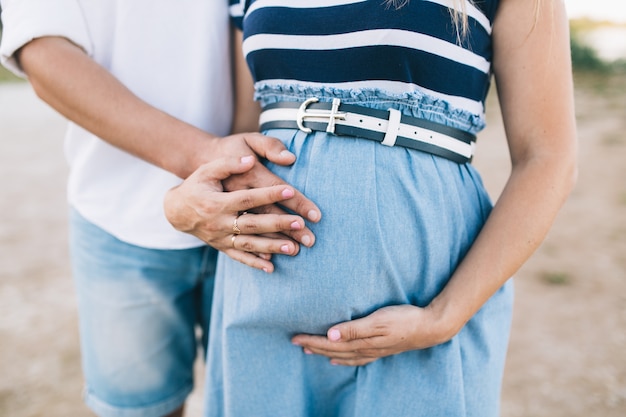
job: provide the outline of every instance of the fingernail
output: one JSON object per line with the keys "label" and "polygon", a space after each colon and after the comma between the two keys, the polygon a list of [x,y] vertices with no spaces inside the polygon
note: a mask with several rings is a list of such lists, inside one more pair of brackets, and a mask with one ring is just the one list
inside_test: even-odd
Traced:
{"label": "fingernail", "polygon": [[337,341],[341,338],[341,334],[339,330],[335,329],[331,329],[328,333],[328,336],[329,340],[333,341]]}
{"label": "fingernail", "polygon": [[295,221],[290,225],[291,229],[296,230],[300,230],[301,228],[301,224],[296,221]]}
{"label": "fingernail", "polygon": [[304,353],[308,355],[310,355],[314,353],[310,350],[306,348],[302,350],[304,351]]}
{"label": "fingernail", "polygon": [[315,221],[319,219],[319,214],[318,212],[314,210],[310,210],[308,213],[308,219],[312,221]]}
{"label": "fingernail", "polygon": [[295,194],[293,190],[288,188],[284,190],[283,190],[281,194],[283,198],[290,198],[294,196]]}
{"label": "fingernail", "polygon": [[241,157],[240,162],[243,164],[247,164],[254,160],[254,157],[252,156],[243,156],[245,157]]}
{"label": "fingernail", "polygon": [[269,273],[269,272],[268,268],[264,268],[262,269],[265,273]]}
{"label": "fingernail", "polygon": [[304,235],[301,240],[301,243],[308,247],[309,246],[311,245],[312,240],[310,236],[306,235]]}
{"label": "fingernail", "polygon": [[289,245],[285,244],[286,245],[282,245],[281,248],[280,248],[283,253],[290,253],[291,250],[290,249]]}
{"label": "fingernail", "polygon": [[280,152],[280,156],[285,157],[294,157],[295,155],[291,152],[287,150],[284,150]]}

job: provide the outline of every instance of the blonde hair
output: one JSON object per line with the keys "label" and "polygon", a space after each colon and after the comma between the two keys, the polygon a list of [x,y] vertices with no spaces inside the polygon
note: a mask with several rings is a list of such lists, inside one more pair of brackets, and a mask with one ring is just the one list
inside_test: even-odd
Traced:
{"label": "blonde hair", "polygon": [[[457,39],[460,43],[461,38],[465,38],[468,32],[468,23],[466,1],[464,0],[452,0],[453,4],[449,9],[450,14],[456,31]],[[385,0],[386,7],[393,7],[397,10],[408,4],[410,0]],[[471,3],[472,3],[472,0],[466,0]]]}
{"label": "blonde hair", "polygon": [[[448,9],[456,32],[457,43],[461,46],[462,40],[467,39],[469,31],[469,27],[467,9],[467,3],[473,5],[475,0],[451,0],[453,5]],[[385,0],[384,3],[389,7],[393,7],[397,10],[408,4],[410,0]],[[542,0],[534,0],[534,8],[535,20],[532,28],[534,28],[539,18],[540,10],[540,4]]]}

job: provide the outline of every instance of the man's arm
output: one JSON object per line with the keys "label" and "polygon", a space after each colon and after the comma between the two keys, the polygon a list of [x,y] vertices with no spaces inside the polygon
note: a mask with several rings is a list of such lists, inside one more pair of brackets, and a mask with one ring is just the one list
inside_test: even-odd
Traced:
{"label": "man's arm", "polygon": [[[268,253],[297,254],[299,247],[273,239],[273,235],[256,236],[251,240],[250,235],[233,237],[231,228],[225,227],[212,229],[221,223],[215,221],[215,210],[212,206],[220,203],[215,172],[203,166],[179,186],[171,190],[166,197],[165,206],[166,215],[171,224],[178,230],[193,234],[214,246],[218,245],[222,247],[230,245],[230,249],[223,249],[229,256],[246,264],[269,272],[274,271]],[[253,99],[253,80],[244,58],[242,50],[242,34],[240,30],[233,29],[234,71],[236,105],[232,131],[239,132],[258,129],[260,107]],[[224,219],[230,219],[238,212],[249,211],[250,207],[254,207],[254,213],[264,213],[262,217],[258,214],[241,216],[238,220],[239,227],[253,229],[259,226],[255,221],[260,218],[267,220],[273,219],[284,224],[284,228],[291,227],[293,233],[300,232],[304,226],[292,221],[281,208],[274,204],[280,201],[283,206],[288,207],[298,213],[307,213],[306,217],[314,222],[320,219],[318,211],[309,211],[307,206],[299,206],[297,201],[290,207],[284,202],[291,202],[290,191],[286,191],[283,187],[278,187],[287,194],[274,194],[277,198],[262,205],[259,198],[252,200],[250,195],[240,195],[245,199],[229,207],[233,215]],[[231,171],[229,175],[221,179],[221,183],[227,191],[246,189],[246,176],[237,174],[242,171],[249,175],[249,166],[243,163],[247,167],[237,172]],[[263,251],[255,250],[255,243],[259,244],[262,238],[269,239],[263,243],[271,246],[271,251]],[[313,235],[304,234],[298,241],[309,247],[313,244]],[[249,248],[245,252],[233,251],[237,248]],[[206,230],[211,230],[211,236],[207,235]],[[261,235],[261,231],[257,229],[256,234]],[[213,198],[205,198],[209,193]]]}
{"label": "man's arm", "polygon": [[[241,134],[220,138],[203,131],[157,109],[137,97],[104,68],[94,61],[80,48],[64,37],[43,37],[31,41],[19,50],[17,58],[37,94],[51,106],[72,121],[111,144],[182,178],[186,178],[200,166],[223,157],[239,158],[251,155],[257,155],[278,164],[292,164],[296,157],[286,150],[280,141],[255,133]],[[285,184],[282,180],[271,173],[261,163],[254,163],[249,170],[239,175],[235,184],[238,189],[260,188],[265,186]],[[264,225],[255,233],[284,232],[299,242],[313,243],[314,238],[309,229],[303,227],[299,230],[284,230],[284,222],[274,220],[271,225],[260,216],[254,220]],[[295,195],[281,204],[313,221],[319,219],[319,211],[315,205],[296,190]],[[248,249],[260,253],[273,253],[266,237],[255,240],[251,235]],[[285,244],[296,245],[283,236],[279,240]],[[216,214],[209,219],[222,218]],[[295,222],[300,216],[291,216]],[[220,228],[231,227],[225,224]],[[295,246],[293,254],[298,253]]]}

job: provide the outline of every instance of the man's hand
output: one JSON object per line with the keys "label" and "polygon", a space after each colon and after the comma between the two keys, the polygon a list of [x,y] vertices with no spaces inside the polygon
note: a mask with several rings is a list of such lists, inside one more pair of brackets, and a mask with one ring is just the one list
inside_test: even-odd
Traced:
{"label": "man's hand", "polygon": [[[203,164],[222,158],[238,158],[255,154],[277,164],[286,165],[293,163],[295,158],[279,140],[256,133],[234,135],[221,138],[206,132],[160,110],[139,98],[103,67],[94,61],[81,49],[66,38],[58,37],[42,37],[31,41],[18,52],[19,60],[38,96],[67,118],[112,145],[184,179],[188,177]],[[261,164],[254,164],[250,170],[225,182],[227,191],[240,190],[286,184]],[[319,209],[309,200],[296,190],[294,197],[284,202],[284,207],[311,221],[318,221],[321,216]],[[304,226],[301,230],[282,231],[297,241],[307,246],[313,245],[313,234]],[[266,213],[285,213],[278,206],[270,203],[260,211]]]}
{"label": "man's hand", "polygon": [[300,216],[285,214],[249,214],[245,212],[255,207],[264,206],[293,199],[297,193],[289,185],[277,185],[253,189],[228,192],[224,192],[221,181],[232,175],[248,173],[255,165],[260,165],[253,156],[249,155],[241,158],[222,158],[203,165],[180,185],[170,190],[166,195],[164,202],[166,217],[177,230],[192,234],[234,259],[252,267],[271,273],[274,268],[269,254],[275,253],[294,255],[299,252],[299,244],[284,236],[267,237],[267,234],[301,232],[301,239],[310,247],[314,242],[314,236],[309,232],[305,232],[304,220]]}

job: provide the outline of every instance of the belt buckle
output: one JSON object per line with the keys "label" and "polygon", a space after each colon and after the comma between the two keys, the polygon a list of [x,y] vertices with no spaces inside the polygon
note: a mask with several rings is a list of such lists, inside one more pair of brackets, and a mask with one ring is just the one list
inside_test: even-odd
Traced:
{"label": "belt buckle", "polygon": [[338,120],[345,120],[346,116],[346,112],[339,112],[338,110],[340,103],[340,99],[334,98],[332,102],[331,110],[317,110],[311,109],[307,110],[307,107],[311,104],[319,101],[318,97],[312,97],[303,102],[298,109],[296,120],[297,125],[300,130],[306,133],[311,133],[313,129],[307,128],[303,125],[305,119],[310,118],[317,118],[328,119],[328,124],[326,130],[327,133],[335,134],[335,122]]}

